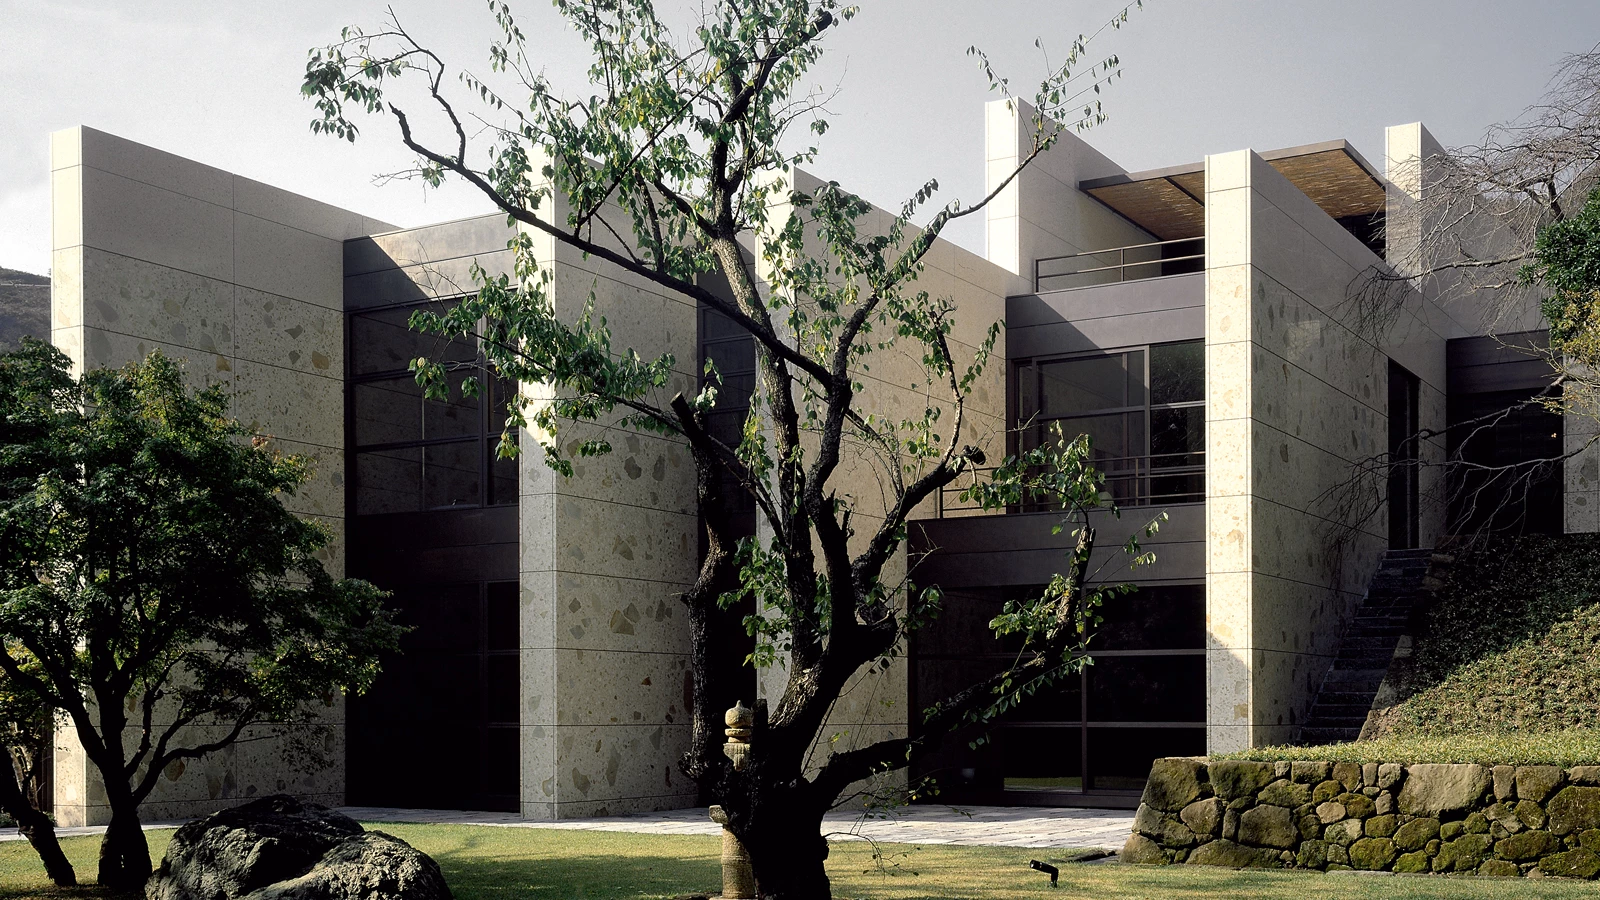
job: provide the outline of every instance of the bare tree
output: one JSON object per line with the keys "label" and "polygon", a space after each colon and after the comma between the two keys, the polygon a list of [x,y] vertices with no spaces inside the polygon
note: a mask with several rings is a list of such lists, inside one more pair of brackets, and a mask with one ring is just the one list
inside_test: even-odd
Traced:
{"label": "bare tree", "polygon": [[[1394,186],[1384,227],[1387,259],[1358,276],[1347,291],[1356,327],[1376,343],[1389,333],[1404,306],[1420,293],[1483,333],[1495,336],[1544,328],[1553,294],[1540,276],[1539,240],[1548,230],[1581,214],[1600,180],[1600,47],[1566,57],[1557,68],[1543,97],[1515,119],[1492,126],[1478,144],[1436,150],[1402,163],[1390,176]],[[1477,523],[1494,522],[1520,529],[1520,509],[1534,489],[1600,440],[1600,426],[1587,428],[1557,452],[1491,465],[1472,459],[1472,452],[1495,428],[1520,412],[1541,409],[1565,416],[1570,428],[1600,421],[1600,344],[1590,335],[1553,334],[1547,345],[1517,345],[1514,349],[1550,363],[1549,385],[1506,407],[1408,436],[1395,451],[1355,461],[1349,475],[1321,498],[1344,528],[1355,529],[1371,521],[1388,503],[1388,487],[1397,471],[1436,469],[1430,501],[1451,508],[1460,539],[1479,537]],[[1449,443],[1455,452],[1419,452],[1430,443]]]}

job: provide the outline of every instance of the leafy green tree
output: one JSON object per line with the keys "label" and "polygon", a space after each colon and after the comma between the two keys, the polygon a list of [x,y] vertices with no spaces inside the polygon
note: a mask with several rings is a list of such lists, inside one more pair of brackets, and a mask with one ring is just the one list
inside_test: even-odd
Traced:
{"label": "leafy green tree", "polygon": [[[76,885],[76,874],[57,841],[52,820],[42,811],[43,803],[45,754],[50,752],[53,712],[41,698],[29,691],[20,689],[13,680],[0,673],[0,770],[0,810],[9,816],[40,857],[51,880],[59,886]],[[8,653],[20,660],[23,670],[37,672],[38,662],[19,647],[12,647]]]}
{"label": "leafy green tree", "polygon": [[[1087,554],[1094,537],[1084,518],[1100,497],[1081,443],[1055,448],[1072,477],[1063,498],[1077,518],[1079,552],[1063,582],[995,625],[1028,635],[1028,650],[1011,669],[925,712],[915,738],[892,738],[808,763],[846,683],[902,653],[908,633],[937,614],[940,593],[885,574],[903,546],[912,510],[985,462],[985,452],[971,442],[965,408],[999,333],[995,322],[975,354],[960,359],[950,346],[956,303],[917,287],[927,253],[950,222],[981,212],[1017,173],[975,204],[930,205],[939,186],[931,180],[885,226],[872,225],[873,207],[834,184],[800,191],[793,167],[813,161],[828,121],[804,82],[828,35],[857,11],[832,0],[718,0],[680,37],[646,0],[554,3],[593,55],[588,84],[565,96],[550,83],[506,3],[489,0],[500,33],[481,76],[453,69],[393,19],[375,31],[346,28],[338,42],[311,52],[302,91],[319,109],[312,130],[354,142],[363,114],[390,117],[419,163],[412,174],[435,186],[454,178],[478,189],[517,225],[515,278],[475,272],[477,290],[445,314],[418,314],[413,325],[444,334],[476,334],[499,375],[538,387],[512,415],[501,452],[515,454],[515,429],[528,427],[552,468],[570,474],[571,457],[605,453],[610,445],[573,424],[596,422],[672,435],[684,441],[695,459],[705,552],[698,578],[685,595],[693,641],[693,738],[682,767],[730,816],[730,826],[748,848],[765,897],[828,897],[820,819],[851,784],[903,766],[927,741],[990,718],[1008,703],[1074,664],[1087,638]],[[695,396],[671,393],[672,358],[647,359],[613,346],[603,317],[558,313],[551,276],[533,254],[532,234],[544,235],[730,319],[754,338],[759,376],[741,441],[719,441],[705,427],[720,387],[715,369]],[[742,597],[754,594],[760,612],[743,621],[758,636],[756,663],[785,659],[788,684],[770,711],[759,706],[748,766],[736,771],[721,752],[723,703],[730,691],[709,637]],[[1027,166],[1070,131],[1086,129],[1104,119],[1096,95],[1120,73],[1116,57],[1088,58],[1089,38],[1079,36],[1034,92]],[[861,376],[880,352],[922,361],[913,388],[931,399],[910,416],[866,403]],[[750,495],[769,541],[734,541],[720,492],[725,481]],[[851,460],[864,454],[878,466],[887,500],[861,510],[845,485]],[[975,489],[992,503],[1039,471],[1036,461],[1001,468],[1012,486]],[[447,364],[423,359],[414,366],[431,391],[443,390]],[[973,49],[992,89],[1009,98],[1008,83]],[[731,299],[704,286],[725,279]],[[1126,9],[1101,29],[1121,27]]]}
{"label": "leafy green tree", "polygon": [[380,652],[396,649],[399,630],[381,604],[381,592],[361,581],[332,579],[315,556],[329,541],[327,530],[288,511],[280,501],[308,478],[308,460],[280,454],[227,414],[229,397],[220,386],[192,392],[176,363],[156,352],[139,364],[72,377],[65,355],[29,338],[19,350],[0,357],[0,639],[0,669],[10,685],[60,711],[102,778],[112,816],[98,858],[100,884],[119,889],[137,888],[152,869],[137,810],[169,764],[202,757],[240,739],[255,724],[293,736],[341,691],[361,691],[375,678]]}
{"label": "leafy green tree", "polygon": [[1540,231],[1533,247],[1533,261],[1521,269],[1520,280],[1525,284],[1539,284],[1546,292],[1540,309],[1549,325],[1552,350],[1558,354],[1576,355],[1578,364],[1591,369],[1600,359],[1600,190],[1594,190],[1577,213],[1550,223]]}

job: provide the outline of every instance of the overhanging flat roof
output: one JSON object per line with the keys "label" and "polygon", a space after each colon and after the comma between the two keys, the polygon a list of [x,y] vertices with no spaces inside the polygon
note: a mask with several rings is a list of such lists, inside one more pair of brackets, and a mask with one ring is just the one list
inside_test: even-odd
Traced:
{"label": "overhanging flat roof", "polygon": [[[1205,163],[1197,163],[1083,181],[1078,187],[1162,241],[1204,236]],[[1338,140],[1260,153],[1259,155],[1333,218],[1376,214],[1386,207],[1385,181],[1345,140]]]}

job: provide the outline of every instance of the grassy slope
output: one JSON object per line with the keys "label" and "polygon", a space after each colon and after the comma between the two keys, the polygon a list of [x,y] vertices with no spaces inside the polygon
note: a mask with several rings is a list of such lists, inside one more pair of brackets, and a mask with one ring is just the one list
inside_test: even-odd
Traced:
{"label": "grassy slope", "polygon": [[[1247,897],[1268,900],[1303,900],[1308,896],[1409,900],[1427,898],[1563,900],[1595,897],[1592,884],[1551,879],[1470,879],[1436,876],[1378,878],[1324,875],[1305,872],[1255,872],[1193,867],[1063,866],[1062,890],[1051,891],[1046,877],[1027,868],[1029,859],[1049,857],[1051,850],[881,844],[886,872],[865,843],[834,844],[829,866],[836,896],[864,900],[1005,900],[1022,897],[1170,900],[1198,897]],[[564,900],[608,898],[665,898],[718,888],[719,838],[437,825],[376,825],[432,855],[440,864],[458,900]],[[68,892],[50,889],[25,843],[0,843],[0,900],[102,896],[91,887]],[[63,843],[81,875],[92,876],[97,838],[71,838]],[[153,854],[163,853],[170,831],[150,832]]]}
{"label": "grassy slope", "polygon": [[1458,556],[1416,641],[1409,673],[1400,686],[1401,703],[1379,714],[1377,740],[1316,748],[1262,748],[1235,755],[1255,759],[1312,758],[1355,761],[1586,764],[1600,763],[1600,535],[1570,535],[1559,537],[1532,536],[1493,544]]}
{"label": "grassy slope", "polygon": [[1544,732],[1567,728],[1600,728],[1600,538],[1594,535],[1570,535],[1556,538],[1538,536],[1497,544],[1461,557],[1452,569],[1416,645],[1408,697],[1385,717],[1386,731],[1391,734],[1457,734],[1477,732]]}

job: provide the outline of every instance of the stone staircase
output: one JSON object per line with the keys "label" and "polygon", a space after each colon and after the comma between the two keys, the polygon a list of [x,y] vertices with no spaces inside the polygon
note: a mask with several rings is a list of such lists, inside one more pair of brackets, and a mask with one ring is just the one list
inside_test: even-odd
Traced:
{"label": "stone staircase", "polygon": [[1355,740],[1359,735],[1402,636],[1409,633],[1412,616],[1423,581],[1428,572],[1433,550],[1388,550],[1346,634],[1300,734],[1300,744],[1318,745]]}

